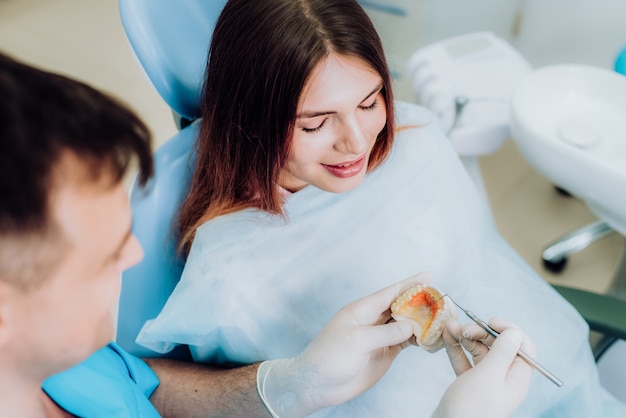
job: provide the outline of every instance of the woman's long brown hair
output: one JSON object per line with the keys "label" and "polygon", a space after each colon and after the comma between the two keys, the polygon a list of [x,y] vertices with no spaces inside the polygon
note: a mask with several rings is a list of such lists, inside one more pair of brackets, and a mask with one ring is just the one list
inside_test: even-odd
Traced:
{"label": "woman's long brown hair", "polygon": [[202,117],[199,136],[196,146],[196,164],[189,191],[179,214],[179,250],[187,255],[198,227],[215,217],[247,208],[256,208],[275,214],[284,215],[278,185],[279,174],[287,161],[300,96],[315,66],[331,53],[356,57],[367,63],[382,77],[387,116],[386,125],[379,135],[371,153],[368,171],[380,165],[391,149],[394,129],[394,117],[391,78],[380,39],[370,19],[356,0],[229,0],[219,17],[211,42],[204,81]]}

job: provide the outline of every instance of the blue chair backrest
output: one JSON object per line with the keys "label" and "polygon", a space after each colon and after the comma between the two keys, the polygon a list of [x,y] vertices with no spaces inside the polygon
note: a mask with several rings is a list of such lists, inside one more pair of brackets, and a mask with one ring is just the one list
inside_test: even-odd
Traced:
{"label": "blue chair backrest", "polygon": [[154,357],[160,355],[135,343],[135,339],[139,331],[146,321],[156,317],[167,300],[180,278],[184,263],[176,254],[175,220],[179,208],[187,192],[193,166],[191,154],[198,132],[198,123],[194,123],[179,132],[156,151],[154,155],[155,165],[155,175],[143,189],[138,186],[136,182],[132,185],[130,198],[133,215],[133,232],[143,247],[144,257],[142,261],[122,274],[122,288],[120,298],[116,342],[130,353],[142,357]]}
{"label": "blue chair backrest", "polygon": [[[116,342],[132,354],[145,357],[152,357],[160,355],[135,343],[135,338],[145,322],[157,316],[179,279],[183,268],[183,261],[176,256],[173,220],[187,191],[192,168],[190,153],[197,137],[198,127],[196,123],[183,129],[155,152],[155,176],[143,191],[134,184],[131,189],[131,204],[134,219],[133,230],[144,250],[144,259],[136,266],[123,273],[118,319]],[[210,39],[218,17],[227,0],[119,0],[121,20],[129,42],[145,72],[165,102],[178,114],[190,120],[196,119],[200,113],[201,89]]]}

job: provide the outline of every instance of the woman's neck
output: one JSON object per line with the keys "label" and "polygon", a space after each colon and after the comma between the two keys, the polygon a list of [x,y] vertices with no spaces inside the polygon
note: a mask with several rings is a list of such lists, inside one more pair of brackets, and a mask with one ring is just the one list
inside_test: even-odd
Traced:
{"label": "woman's neck", "polygon": [[284,197],[288,196],[296,192],[297,191],[292,191],[285,188],[279,185],[278,186],[278,190],[281,196]]}

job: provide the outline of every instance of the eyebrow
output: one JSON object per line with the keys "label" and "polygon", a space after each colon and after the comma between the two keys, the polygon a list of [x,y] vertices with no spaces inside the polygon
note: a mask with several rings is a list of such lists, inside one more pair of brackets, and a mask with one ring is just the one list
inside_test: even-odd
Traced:
{"label": "eyebrow", "polygon": [[[307,112],[304,112],[296,115],[296,118],[300,119],[301,118],[311,118],[324,115],[336,114],[336,111],[311,111]],[[369,98],[373,95],[381,91],[383,87],[383,83],[381,83],[365,96],[365,98],[359,103],[361,103]]]}

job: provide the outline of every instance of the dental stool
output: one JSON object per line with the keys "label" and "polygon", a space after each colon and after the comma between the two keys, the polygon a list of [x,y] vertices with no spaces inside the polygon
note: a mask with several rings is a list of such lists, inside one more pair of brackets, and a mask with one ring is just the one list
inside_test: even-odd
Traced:
{"label": "dental stool", "polygon": [[[131,188],[131,205],[133,212],[133,231],[144,249],[144,259],[137,265],[123,273],[116,342],[128,351],[140,357],[156,357],[161,355],[135,343],[135,338],[145,322],[158,314],[180,277],[185,262],[176,256],[175,247],[174,220],[179,206],[185,196],[193,164],[193,146],[198,133],[198,122],[187,122],[180,131],[155,151],[155,176],[143,191],[135,182]],[[181,0],[175,3],[168,0],[119,0],[123,26],[130,43],[147,75],[162,97],[175,113],[191,120],[199,116],[202,77],[210,36],[221,7],[207,0]],[[626,303],[615,298],[560,286],[553,286],[576,307],[592,329],[619,339],[626,339]],[[595,355],[607,357],[612,348]],[[182,359],[186,354],[184,350],[174,355]],[[226,0],[217,0],[222,6]],[[179,43],[171,41],[174,35]],[[619,358],[626,358],[626,353]]]}

